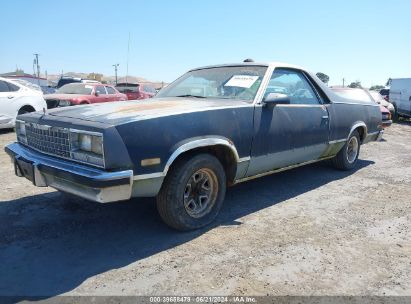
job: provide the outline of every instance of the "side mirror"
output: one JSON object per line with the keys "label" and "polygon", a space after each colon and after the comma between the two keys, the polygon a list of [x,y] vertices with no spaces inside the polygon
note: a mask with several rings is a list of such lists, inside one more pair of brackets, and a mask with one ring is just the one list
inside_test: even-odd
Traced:
{"label": "side mirror", "polygon": [[97,98],[99,95],[99,94],[96,90],[94,94]]}
{"label": "side mirror", "polygon": [[263,102],[268,105],[273,105],[273,106],[277,104],[290,104],[291,101],[289,96],[285,94],[277,93],[270,93],[264,98]]}

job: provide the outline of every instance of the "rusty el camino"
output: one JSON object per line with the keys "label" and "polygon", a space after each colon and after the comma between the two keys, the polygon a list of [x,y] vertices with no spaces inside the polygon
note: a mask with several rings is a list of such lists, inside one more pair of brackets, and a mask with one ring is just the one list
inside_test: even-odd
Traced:
{"label": "rusty el camino", "polygon": [[147,101],[132,101],[80,106],[51,110],[47,113],[32,113],[19,116],[16,123],[17,142],[8,145],[5,149],[12,159],[16,175],[25,177],[38,187],[49,186],[64,192],[102,203],[127,200],[133,197],[156,197],[159,214],[168,225],[179,230],[193,230],[207,225],[216,217],[223,203],[227,186],[272,173],[327,159],[338,169],[349,170],[355,167],[362,144],[380,139],[383,133],[380,110],[377,104],[345,99],[336,95],[314,75],[297,66],[279,63],[248,63],[219,65],[193,69],[159,92],[155,98]]}

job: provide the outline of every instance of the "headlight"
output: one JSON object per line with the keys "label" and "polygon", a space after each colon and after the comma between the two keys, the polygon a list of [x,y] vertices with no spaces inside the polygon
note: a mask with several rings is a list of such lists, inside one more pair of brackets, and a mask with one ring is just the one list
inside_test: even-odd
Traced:
{"label": "headlight", "polygon": [[91,149],[92,135],[84,134],[79,134],[79,142],[78,140],[79,145],[79,149],[84,151],[91,152]]}
{"label": "headlight", "polygon": [[18,121],[17,119],[16,124],[16,131],[17,135],[26,136],[26,134],[25,123],[22,121]]}
{"label": "headlight", "polygon": [[93,164],[99,166],[104,167],[104,159],[103,136],[101,133],[81,131],[79,130],[71,130],[70,134],[71,140],[71,157],[76,160],[87,163]]}
{"label": "headlight", "polygon": [[60,100],[58,104],[58,106],[63,107],[67,106],[71,106],[71,102],[68,100]]}
{"label": "headlight", "polygon": [[24,121],[16,120],[15,126],[17,138],[18,141],[24,144],[27,144],[26,132],[26,128],[25,123]]}

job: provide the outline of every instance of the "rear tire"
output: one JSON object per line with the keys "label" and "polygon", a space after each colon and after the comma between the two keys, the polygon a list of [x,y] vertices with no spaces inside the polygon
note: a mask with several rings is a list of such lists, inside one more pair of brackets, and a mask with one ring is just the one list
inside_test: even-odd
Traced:
{"label": "rear tire", "polygon": [[192,157],[182,158],[175,163],[167,175],[157,198],[157,208],[161,217],[166,224],[175,229],[182,231],[187,231],[201,228],[211,223],[218,214],[224,200],[226,189],[226,177],[224,169],[218,159],[211,155],[207,154],[201,154]]}
{"label": "rear tire", "polygon": [[356,129],[350,136],[345,144],[335,157],[331,161],[334,167],[340,170],[346,171],[351,170],[355,167],[357,163],[360,150],[360,138],[359,133]]}
{"label": "rear tire", "polygon": [[397,106],[395,104],[394,107],[394,113],[392,117],[393,122],[398,122],[401,116],[398,114]]}

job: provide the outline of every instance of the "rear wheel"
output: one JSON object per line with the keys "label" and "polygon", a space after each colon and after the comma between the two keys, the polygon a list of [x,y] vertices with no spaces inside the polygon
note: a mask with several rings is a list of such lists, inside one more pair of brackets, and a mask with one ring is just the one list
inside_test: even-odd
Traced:
{"label": "rear wheel", "polygon": [[392,118],[394,122],[397,122],[401,116],[398,114],[397,106],[394,104],[394,113],[392,117]]}
{"label": "rear wheel", "polygon": [[355,167],[358,160],[360,149],[360,139],[359,134],[356,129],[351,135],[343,147],[336,156],[332,159],[332,163],[337,169],[344,170],[351,170]]}
{"label": "rear wheel", "polygon": [[214,156],[207,154],[201,154],[190,158],[184,158],[180,160],[172,167],[165,180],[157,198],[157,208],[160,215],[165,223],[175,229],[185,231],[197,229],[205,226],[212,222],[217,215],[222,205],[225,196],[226,186],[226,178],[224,169],[220,162]]}

